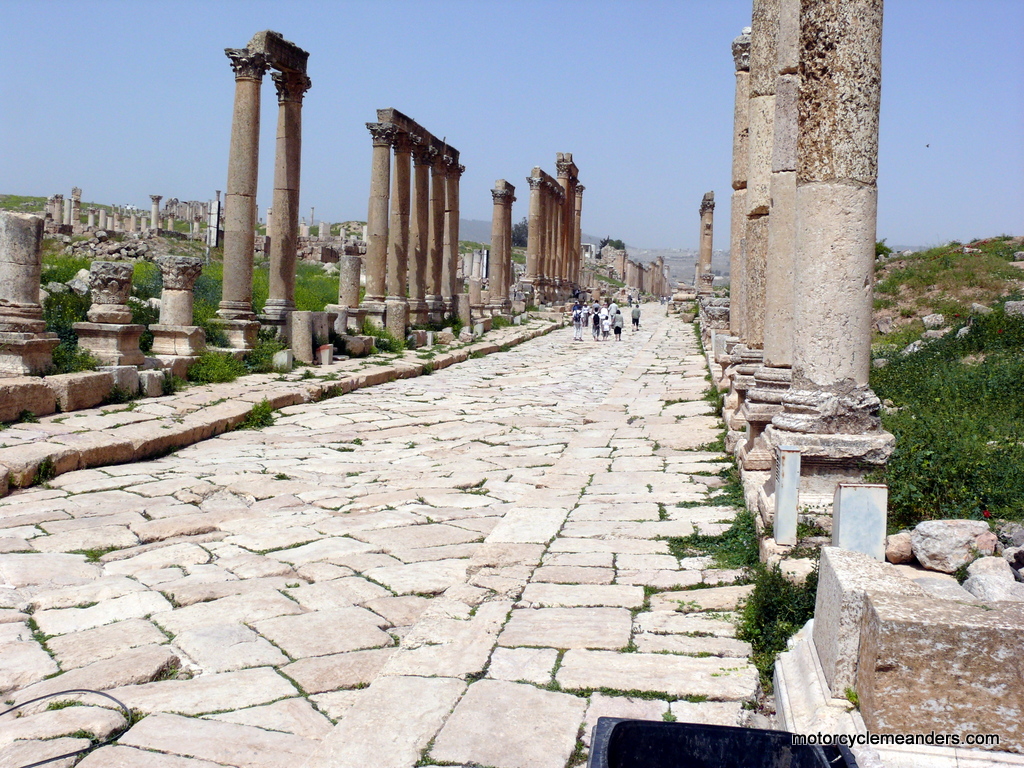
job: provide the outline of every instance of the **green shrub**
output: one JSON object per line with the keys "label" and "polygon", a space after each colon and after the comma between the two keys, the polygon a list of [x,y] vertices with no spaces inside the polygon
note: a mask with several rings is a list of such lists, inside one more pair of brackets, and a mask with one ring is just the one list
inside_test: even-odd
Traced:
{"label": "green shrub", "polygon": [[248,372],[244,362],[227,353],[213,352],[206,351],[188,370],[186,377],[188,381],[199,383],[223,383],[233,381]]}
{"label": "green shrub", "polygon": [[139,261],[134,264],[132,283],[132,295],[144,300],[154,298],[160,298],[162,291],[162,274],[160,269],[155,263],[146,261]]}
{"label": "green shrub", "polygon": [[695,533],[685,537],[668,538],[668,542],[671,553],[679,558],[705,555],[712,555],[715,560],[715,568],[741,568],[754,566],[759,563],[759,543],[753,513],[744,508],[738,511],[731,527],[719,536]]}
{"label": "green shrub", "polygon": [[759,564],[755,569],[754,588],[743,607],[737,637],[751,644],[753,652],[752,659],[760,674],[762,685],[767,692],[771,692],[774,663],[777,654],[785,650],[787,642],[814,614],[817,585],[817,570],[813,571],[802,585],[795,585],[785,578],[777,564],[769,568]]}
{"label": "green shrub", "polygon": [[[66,283],[73,279],[81,269],[89,269],[91,262],[90,258],[68,255],[61,253],[45,256],[40,279],[43,286],[50,282],[57,282]],[[64,246],[59,241],[55,245]]]}
{"label": "green shrub", "polygon": [[273,358],[276,353],[287,348],[285,343],[277,337],[277,329],[266,329],[260,331],[258,339],[253,349],[244,356],[244,365],[250,373],[267,373],[273,371]]}
{"label": "green shrub", "polygon": [[379,352],[397,353],[405,350],[405,340],[396,338],[392,333],[385,328],[381,328],[365,319],[364,319],[360,331],[361,335],[369,335],[375,338],[374,345]]}
{"label": "green shrub", "polygon": [[508,327],[512,325],[511,321],[506,318],[502,316],[494,316],[492,319],[492,329],[496,330]]}
{"label": "green shrub", "polygon": [[254,405],[252,409],[242,422],[238,425],[237,429],[244,430],[253,430],[265,428],[273,425],[274,421],[273,408],[265,397],[261,402]]}
{"label": "green shrub", "polygon": [[89,351],[78,347],[77,344],[68,344],[61,342],[54,349],[52,359],[52,366],[45,374],[49,375],[93,371],[99,367],[100,361]]}

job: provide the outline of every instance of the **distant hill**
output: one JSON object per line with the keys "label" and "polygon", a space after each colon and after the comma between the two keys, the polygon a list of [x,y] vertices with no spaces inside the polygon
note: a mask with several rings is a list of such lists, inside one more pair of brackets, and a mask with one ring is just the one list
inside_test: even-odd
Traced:
{"label": "distant hill", "polygon": [[[490,244],[492,223],[488,221],[472,220],[460,219],[460,226],[459,236],[460,240],[480,242],[486,244]],[[601,238],[596,237],[583,233],[581,237],[582,243],[590,243],[596,245],[600,242]]]}

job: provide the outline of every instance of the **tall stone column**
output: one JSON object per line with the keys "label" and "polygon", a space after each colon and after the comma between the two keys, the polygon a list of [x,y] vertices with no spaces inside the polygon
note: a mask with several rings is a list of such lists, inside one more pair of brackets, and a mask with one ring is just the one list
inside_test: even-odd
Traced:
{"label": "tall stone column", "polygon": [[765,290],[770,202],[770,181],[772,156],[779,5],[780,0],[754,0],[750,58],[749,144],[748,151],[745,287],[745,332],[743,341],[750,350],[762,350],[764,341]]}
{"label": "tall stone column", "polygon": [[423,324],[429,322],[429,306],[426,300],[428,286],[430,209],[429,205],[430,183],[430,174],[433,157],[438,153],[435,149],[421,143],[416,145],[413,154],[413,179],[412,208],[410,216],[410,253],[408,271],[409,297],[409,319],[412,324]]}
{"label": "tall stone column", "polygon": [[80,219],[81,215],[81,201],[82,191],[80,188],[74,187],[71,194],[71,224],[75,229],[80,228],[81,223]]}
{"label": "tall stone column", "polygon": [[58,335],[46,332],[43,310],[39,302],[44,219],[33,215],[0,211],[0,375],[22,375],[41,374],[51,366],[53,350],[58,343]]}
{"label": "tall stone column", "polygon": [[508,313],[510,306],[509,290],[513,275],[512,260],[512,205],[515,201],[515,187],[503,179],[497,181],[492,192],[494,207],[492,222],[492,244],[490,265],[492,272],[489,276],[491,307],[498,313]]}
{"label": "tall stone column", "polygon": [[151,201],[151,216],[150,214],[151,228],[156,231],[159,231],[159,208],[162,197],[161,195],[150,195]]}
{"label": "tall stone column", "polygon": [[252,306],[253,251],[256,216],[256,199],[258,168],[260,108],[260,85],[269,65],[265,56],[245,49],[225,49],[236,78],[236,85],[228,166],[228,177],[225,197],[223,291],[218,313],[230,345],[235,348],[251,349],[255,343],[258,328]]}
{"label": "tall stone column", "polygon": [[712,291],[713,279],[712,269],[713,241],[714,191],[705,193],[699,209],[700,221],[700,236],[699,245],[698,276],[696,287],[700,293],[710,295]]}
{"label": "tall stone column", "polygon": [[526,267],[522,283],[529,286],[529,290],[536,290],[539,277],[542,233],[542,181],[539,168],[534,168],[531,176],[527,178],[530,189],[528,224],[528,237],[526,257]]}
{"label": "tall stone column", "polygon": [[795,445],[802,449],[801,469],[807,493],[831,496],[837,481],[861,478],[866,470],[886,463],[895,440],[881,428],[878,399],[868,386],[877,202],[878,125],[881,82],[882,0],[801,0],[800,19],[796,213],[796,277],[792,387],[783,400],[784,412],[774,417],[764,436],[770,445]]}
{"label": "tall stone column", "polygon": [[295,310],[295,287],[299,218],[299,199],[301,156],[301,119],[302,99],[312,83],[306,74],[295,72],[276,72],[272,75],[277,91],[279,104],[275,160],[274,188],[272,201],[275,212],[276,231],[270,245],[269,290],[264,312],[270,323],[283,323],[289,313]]}
{"label": "tall stone column", "polygon": [[463,292],[456,279],[459,258],[459,221],[460,209],[459,198],[460,178],[466,168],[454,160],[447,168],[446,185],[444,229],[443,294],[446,304],[451,300],[450,311],[455,311],[455,296]]}
{"label": "tall stone column", "polygon": [[763,363],[754,373],[754,388],[748,389],[742,415],[748,426],[746,442],[740,452],[740,458],[745,469],[767,470],[771,468],[772,455],[761,435],[772,419],[783,411],[783,400],[790,386],[793,341],[793,307],[795,300],[795,225],[797,108],[799,84],[798,60],[800,0],[781,0],[779,8],[779,30],[775,64],[776,87],[770,191],[771,208],[768,222]]}
{"label": "tall stone column", "polygon": [[408,274],[408,263],[410,232],[411,158],[412,140],[408,134],[400,133],[396,138],[394,145],[394,166],[391,184],[389,237],[388,244],[386,287],[388,301],[406,301]]}
{"label": "tall stone column", "polygon": [[98,221],[98,225],[101,230],[106,230],[108,225],[108,218],[106,209],[101,208],[99,211]]}
{"label": "tall stone column", "polygon": [[393,124],[367,123],[373,143],[370,192],[367,223],[367,245],[365,259],[366,290],[362,308],[366,310],[368,320],[383,328],[386,291],[386,277],[389,230],[388,217],[389,213],[391,146],[395,139],[397,131]]}
{"label": "tall stone column", "polygon": [[53,197],[52,217],[55,224],[60,225],[64,223],[64,198],[62,194],[58,194]]}
{"label": "tall stone column", "polygon": [[572,263],[573,265],[571,277],[573,283],[579,286],[582,263],[582,246],[581,217],[583,194],[585,187],[581,184],[577,184],[575,188],[574,201],[574,229],[572,255]]}
{"label": "tall stone column", "polygon": [[731,44],[735,67],[735,89],[732,167],[732,189],[730,231],[730,332],[734,337],[741,338],[744,332],[745,308],[745,261],[744,256],[746,232],[746,194],[748,157],[749,111],[749,55],[751,40],[751,28],[745,28]]}
{"label": "tall stone column", "polygon": [[96,226],[96,221],[97,209],[94,207],[89,207],[87,210],[87,226],[90,230]]}
{"label": "tall stone column", "polygon": [[442,292],[443,282],[444,218],[446,176],[444,156],[440,153],[433,158],[431,169],[431,182],[429,212],[429,225],[427,259],[427,301],[431,322],[442,322],[445,310]]}

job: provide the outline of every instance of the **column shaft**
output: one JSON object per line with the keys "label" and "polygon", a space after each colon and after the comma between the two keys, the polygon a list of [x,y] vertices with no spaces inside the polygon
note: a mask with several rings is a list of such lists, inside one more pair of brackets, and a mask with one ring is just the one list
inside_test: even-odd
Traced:
{"label": "column shaft", "polygon": [[388,209],[390,188],[391,145],[395,135],[395,126],[379,123],[367,123],[373,142],[370,191],[367,222],[367,245],[364,263],[366,280],[364,303],[382,304],[386,296],[386,273],[389,230],[388,219]]}
{"label": "column shaft", "polygon": [[527,178],[530,188],[528,223],[528,238],[524,282],[535,283],[540,275],[540,267],[542,232],[542,184],[539,174],[539,168],[535,168],[533,174]]}
{"label": "column shaft", "polygon": [[424,148],[419,148],[414,154],[414,172],[412,206],[410,224],[411,251],[408,272],[410,305],[412,313],[412,323],[423,323],[427,321],[427,307],[426,300],[428,284],[429,225],[430,213],[429,209],[431,154]]}
{"label": "column shaft", "polygon": [[394,164],[394,174],[392,179],[391,214],[388,243],[387,270],[387,300],[392,301],[407,301],[410,224],[411,165],[412,144],[408,135],[400,134],[395,143]]}
{"label": "column shaft", "polygon": [[436,157],[431,167],[431,178],[427,273],[428,291],[427,301],[433,318],[440,321],[443,314],[443,271],[445,190],[446,175],[442,157]]}

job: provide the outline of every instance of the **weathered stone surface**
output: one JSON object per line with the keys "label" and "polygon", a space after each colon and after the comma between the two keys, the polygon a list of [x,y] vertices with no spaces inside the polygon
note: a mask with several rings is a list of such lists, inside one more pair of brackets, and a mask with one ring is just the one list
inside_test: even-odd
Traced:
{"label": "weathered stone surface", "polygon": [[885,553],[886,561],[895,564],[901,564],[911,562],[914,558],[911,532],[907,531],[902,532],[892,535],[886,537],[886,551]]}
{"label": "weathered stone surface", "polygon": [[[564,694],[540,690],[532,686],[496,680],[482,680],[471,686],[437,736],[430,755],[440,761],[489,765],[499,768],[563,768],[574,748],[577,730],[586,710],[586,701]],[[522,739],[523,732],[530,732],[530,739]]]}
{"label": "weathered stone surface", "polygon": [[671,713],[681,722],[733,726],[741,725],[744,713],[741,702],[704,702],[696,703],[684,701],[676,701],[671,703],[670,708]]}
{"label": "weathered stone surface", "polygon": [[825,546],[821,551],[813,633],[814,642],[824,675],[834,698],[844,697],[846,688],[855,686],[860,629],[867,595],[872,592],[912,597],[922,596],[924,592],[920,586],[900,576],[893,566],[879,562],[866,555]]}
{"label": "weathered stone surface", "polygon": [[333,730],[333,726],[329,720],[314,709],[309,702],[301,698],[290,698],[266,705],[253,707],[215,715],[207,715],[209,719],[289,733],[319,741]]}
{"label": "weathered stone surface", "polygon": [[756,668],[732,659],[702,658],[638,653],[618,654],[610,651],[588,650],[568,650],[555,678],[564,689],[599,688],[664,692],[677,696],[706,696],[711,700],[746,700],[754,695],[758,686]]}
{"label": "weathered stone surface", "polygon": [[210,553],[198,545],[190,543],[182,543],[168,546],[154,548],[137,555],[121,559],[114,560],[105,564],[105,571],[109,574],[117,574],[134,575],[146,570],[152,570],[177,565],[187,565],[208,563],[210,559]]}
{"label": "weathered stone surface", "polygon": [[[947,573],[952,573],[975,558],[979,554],[978,537],[989,532],[989,526],[984,521],[962,520],[933,520],[919,523],[912,532],[912,546],[914,555],[920,564],[926,568]],[[990,550],[982,554],[992,554]]]}
{"label": "weathered stone surface", "polygon": [[175,635],[187,630],[211,624],[252,623],[274,617],[302,613],[302,607],[277,592],[269,590],[260,590],[241,595],[227,597],[178,609],[173,611],[156,615],[153,620],[163,628]]}
{"label": "weathered stone surface", "polygon": [[985,607],[923,597],[869,594],[862,630],[856,686],[860,702],[860,710],[868,728],[876,732],[930,732],[957,734],[999,732],[1001,750],[1020,752],[1024,747],[1024,699],[1013,660],[1019,658],[1024,648],[1024,606],[1019,603],[990,603]]}
{"label": "weathered stone surface", "polygon": [[522,604],[535,607],[562,607],[607,606],[630,608],[638,608],[644,603],[644,593],[642,587],[621,585],[569,585],[532,583],[523,591]]}
{"label": "weathered stone surface", "polygon": [[735,611],[753,590],[753,585],[718,587],[706,589],[656,593],[650,597],[650,611],[677,611],[686,613],[700,611]]}
{"label": "weathered stone surface", "polygon": [[752,650],[750,644],[728,637],[712,636],[708,637],[679,634],[638,633],[634,639],[638,651],[649,653],[672,653],[696,656],[714,656],[740,658],[750,657]]}
{"label": "weathered stone surface", "polygon": [[185,680],[167,680],[138,685],[116,688],[110,693],[130,707],[146,713],[167,712],[194,715],[262,704],[298,694],[294,686],[269,667],[205,675]]}
{"label": "weathered stone surface", "polygon": [[563,649],[576,648],[619,649],[628,645],[631,633],[632,623],[630,612],[624,608],[543,608],[539,609],[518,609],[514,610],[498,641],[501,646],[544,646]]}
{"label": "weathered stone surface", "polygon": [[249,667],[285,665],[289,660],[279,649],[247,627],[240,624],[210,625],[184,631],[174,638],[175,645],[206,672],[227,672]]}
{"label": "weathered stone surface", "polygon": [[308,610],[327,610],[355,605],[362,605],[372,600],[390,597],[390,593],[378,585],[359,577],[346,577],[286,590],[287,594]]}
{"label": "weathered stone surface", "polygon": [[379,629],[387,623],[365,609],[350,607],[292,616],[283,616],[254,623],[256,630],[281,648],[293,658],[301,658],[342,653],[349,651],[392,645],[392,637]]}
{"label": "weathered stone surface", "polygon": [[322,693],[369,684],[373,681],[386,663],[396,651],[392,648],[378,648],[324,656],[306,657],[282,668],[283,672],[298,683],[306,693]]}
{"label": "weathered stone surface", "polygon": [[158,645],[167,642],[167,636],[150,622],[142,619],[128,619],[96,628],[51,638],[47,641],[47,645],[64,670],[81,667],[96,661],[112,658],[129,649],[149,645]]}
{"label": "weathered stone surface", "polygon": [[593,730],[599,717],[609,717],[661,721],[670,708],[668,702],[657,700],[636,699],[623,696],[610,696],[595,692],[590,699],[583,728],[583,743],[590,747]]}
{"label": "weathered stone surface", "polygon": [[[437,732],[465,689],[465,682],[456,679],[413,677],[387,677],[378,680],[360,695],[344,715],[341,722],[307,761],[304,768],[356,768],[372,765],[376,768],[407,768],[419,761],[420,754]],[[394,727],[400,721],[402,728]]]}
{"label": "weathered stone surface", "polygon": [[45,377],[44,382],[53,391],[62,412],[69,412],[93,407],[103,402],[109,394],[114,384],[113,375],[109,372],[83,372],[56,375]]}
{"label": "weathered stone surface", "polygon": [[962,584],[964,589],[982,600],[989,601],[1024,602],[1024,584],[1017,583],[1013,570],[1004,558],[991,556],[979,558],[968,567],[969,578]]}
{"label": "weathered stone surface", "polygon": [[0,575],[5,583],[18,587],[41,585],[64,586],[81,584],[99,577],[101,573],[99,566],[86,562],[84,555],[51,553],[43,554],[26,553],[0,555]]}
{"label": "weathered stone surface", "polygon": [[666,634],[681,634],[698,632],[719,637],[734,637],[736,632],[736,627],[731,615],[692,613],[686,613],[662,611],[641,612],[635,616],[634,625],[637,633]]}
{"label": "weathered stone surface", "polygon": [[48,635],[61,635],[73,632],[79,632],[126,619],[139,618],[172,610],[172,605],[159,593],[147,591],[130,593],[122,597],[104,601],[87,608],[69,608],[40,611],[33,616],[41,630]]}
{"label": "weathered stone surface", "polygon": [[[34,765],[49,758],[53,758],[79,750],[87,748],[91,743],[88,739],[74,738],[60,738],[46,741],[40,740],[17,741],[0,748],[0,765],[4,768],[19,768],[26,765]],[[70,768],[74,763],[75,757],[47,763],[55,768]]]}
{"label": "weathered stone surface", "polygon": [[438,594],[454,584],[465,581],[467,560],[440,560],[441,561],[411,563],[399,566],[390,566],[371,569],[365,574],[370,578],[384,585],[397,594]]}
{"label": "weathered stone surface", "polygon": [[0,643],[0,654],[4,660],[0,668],[0,694],[36,683],[58,671],[57,665],[40,645],[31,639],[31,633],[25,625],[19,625],[24,628],[22,641]]}
{"label": "weathered stone surface", "polygon": [[75,706],[51,711],[46,711],[11,720],[0,731],[0,746],[5,746],[17,740],[48,739],[76,734],[83,730],[98,739],[105,739],[125,726],[125,719],[119,711],[95,706]]}
{"label": "weathered stone surface", "polygon": [[316,742],[294,735],[231,723],[159,713],[145,718],[118,740],[120,745],[208,760],[215,763],[243,768],[292,768],[301,764],[316,747]]}
{"label": "weathered stone surface", "polygon": [[558,653],[554,648],[500,648],[494,648],[487,674],[488,678],[510,681],[522,681],[545,685],[550,682]]}
{"label": "weathered stone surface", "polygon": [[83,768],[221,768],[221,764],[200,760],[144,750],[119,745],[105,747],[90,753],[77,765]]}
{"label": "weathered stone surface", "polygon": [[56,409],[56,396],[52,389],[47,386],[41,378],[33,377],[7,377],[0,379],[0,422],[7,422],[17,420],[23,411],[28,411],[38,417],[52,414]]}

